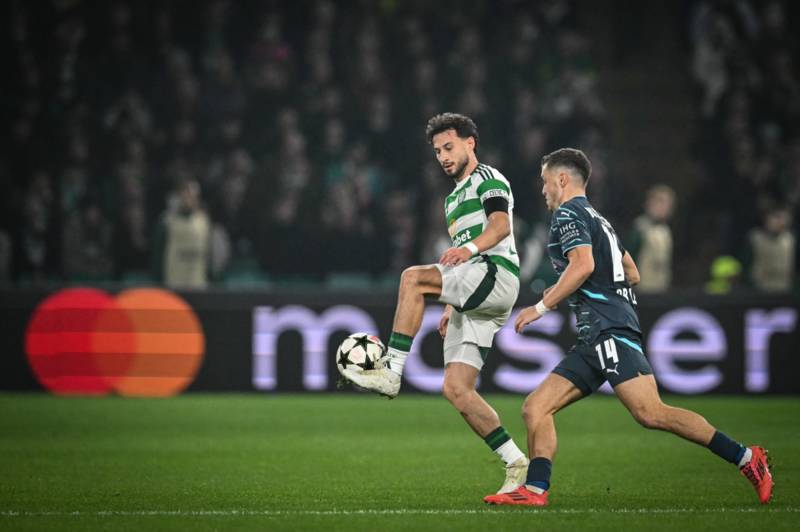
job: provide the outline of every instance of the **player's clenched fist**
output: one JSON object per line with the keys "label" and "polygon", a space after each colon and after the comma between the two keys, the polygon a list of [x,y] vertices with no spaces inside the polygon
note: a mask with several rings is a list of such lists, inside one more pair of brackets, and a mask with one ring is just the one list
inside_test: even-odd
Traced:
{"label": "player's clenched fist", "polygon": [[541,316],[536,310],[535,306],[531,306],[523,309],[518,315],[515,322],[515,329],[517,333],[521,333],[525,326],[540,318]]}
{"label": "player's clenched fist", "polygon": [[467,249],[463,247],[453,247],[444,252],[441,257],[439,263],[443,265],[452,265],[454,266],[465,262],[472,257],[472,253]]}

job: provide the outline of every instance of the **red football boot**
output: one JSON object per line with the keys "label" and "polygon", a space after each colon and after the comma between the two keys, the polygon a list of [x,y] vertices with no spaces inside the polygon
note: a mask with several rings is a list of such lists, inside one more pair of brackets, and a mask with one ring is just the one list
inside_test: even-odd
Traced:
{"label": "red football boot", "polygon": [[548,505],[548,492],[546,491],[541,494],[535,493],[529,490],[524,486],[522,486],[511,492],[491,495],[484,497],[484,502],[494,505],[517,505],[544,506]]}
{"label": "red football boot", "polygon": [[751,460],[744,466],[740,470],[745,477],[749,480],[754,487],[762,504],[767,504],[771,498],[774,484],[769,468],[769,463],[767,451],[761,447],[755,446],[750,448],[752,455]]}

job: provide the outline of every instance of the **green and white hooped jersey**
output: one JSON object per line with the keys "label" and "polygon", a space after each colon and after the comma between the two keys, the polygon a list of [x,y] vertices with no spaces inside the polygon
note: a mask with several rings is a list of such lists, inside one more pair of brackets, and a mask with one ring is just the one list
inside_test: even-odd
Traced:
{"label": "green and white hooped jersey", "polygon": [[[484,164],[478,164],[475,170],[465,179],[458,183],[453,191],[445,200],[445,212],[448,229],[454,247],[462,246],[471,241],[483,232],[488,222],[483,205],[484,201],[490,198],[499,197],[507,200],[509,208],[508,212],[511,223],[511,233],[492,248],[481,253],[489,260],[519,277],[519,259],[516,251],[513,233],[513,197],[508,180],[496,169]],[[476,256],[470,262],[475,262],[482,259]]]}

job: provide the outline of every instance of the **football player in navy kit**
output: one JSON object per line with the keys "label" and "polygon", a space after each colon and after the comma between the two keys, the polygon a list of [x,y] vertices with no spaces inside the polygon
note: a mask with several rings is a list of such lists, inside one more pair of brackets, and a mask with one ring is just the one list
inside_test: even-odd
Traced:
{"label": "football player in navy kit", "polygon": [[593,208],[586,197],[586,188],[591,172],[591,163],[581,150],[563,148],[543,157],[541,167],[542,193],[552,214],[548,252],[559,279],[535,306],[522,309],[514,324],[518,333],[565,299],[576,317],[578,335],[576,344],[537,389],[527,397],[523,407],[523,415],[527,428],[530,463],[525,484],[513,492],[487,496],[483,499],[489,504],[545,506],[548,502],[552,464],[557,445],[554,415],[568,405],[589,395],[607,380],[619,399],[642,426],[669,432],[706,447],[722,458],[736,465],[754,486],[762,504],[770,500],[773,484],[765,449],[757,446],[746,447],[719,431],[697,413],[667,405],[661,401],[651,367],[643,351],[642,334],[635,309],[636,301],[632,288],[639,280],[639,273],[633,260],[620,241],[610,223]]}

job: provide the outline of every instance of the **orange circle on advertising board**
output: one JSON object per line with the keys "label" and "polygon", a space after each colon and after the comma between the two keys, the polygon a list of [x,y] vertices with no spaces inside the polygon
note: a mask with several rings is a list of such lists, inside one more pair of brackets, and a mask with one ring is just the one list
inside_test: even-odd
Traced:
{"label": "orange circle on advertising board", "polygon": [[190,306],[178,296],[167,290],[148,288],[126,290],[113,297],[100,290],[84,288],[62,290],[46,298],[33,313],[26,332],[26,350],[31,368],[42,386],[56,394],[76,394],[99,395],[114,393],[126,396],[170,396],[179,393],[191,384],[200,368],[205,348],[205,339],[199,320]]}
{"label": "orange circle on advertising board", "polygon": [[135,289],[118,294],[116,301],[121,310],[127,313],[136,332],[136,354],[127,372],[115,384],[115,390],[123,395],[166,396],[177,394],[191,384],[200,366],[205,348],[204,336],[198,319],[189,305],[172,293],[157,289]]}

